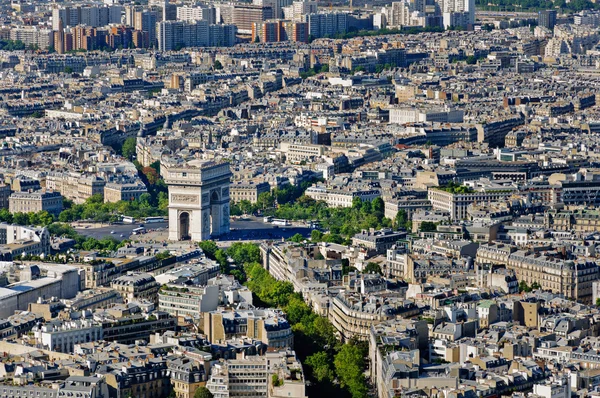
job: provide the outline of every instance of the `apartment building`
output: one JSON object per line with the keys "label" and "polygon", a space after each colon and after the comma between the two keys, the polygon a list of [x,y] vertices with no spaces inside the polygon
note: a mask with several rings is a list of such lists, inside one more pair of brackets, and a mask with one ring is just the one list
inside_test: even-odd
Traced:
{"label": "apartment building", "polygon": [[106,203],[122,201],[129,201],[138,200],[141,195],[147,193],[147,188],[143,183],[139,182],[113,182],[107,183],[104,187],[104,202]]}
{"label": "apartment building", "polygon": [[230,187],[230,198],[234,203],[238,203],[243,200],[249,201],[252,203],[256,203],[259,195],[263,193],[267,193],[270,192],[270,184],[266,182],[260,182],[256,183],[252,181],[246,182],[239,181],[231,184]]}
{"label": "apartment building", "polygon": [[363,340],[367,340],[372,326],[388,320],[394,319],[398,316],[411,316],[419,313],[418,307],[412,302],[407,302],[393,298],[388,298],[381,296],[370,295],[366,296],[358,293],[350,292],[340,292],[331,302],[331,307],[329,311],[328,317],[342,338],[346,340],[353,338],[357,338]]}
{"label": "apartment building", "polygon": [[406,232],[395,232],[390,229],[384,229],[377,231],[372,230],[370,231],[362,231],[361,233],[357,234],[352,237],[352,244],[355,246],[361,247],[378,254],[383,254],[387,252],[387,250],[392,248],[398,241],[406,239]]}
{"label": "apartment building", "polygon": [[359,198],[363,201],[371,201],[382,195],[379,189],[360,189],[354,190],[350,189],[346,190],[341,190],[329,188],[322,186],[311,186],[305,192],[306,196],[318,201],[324,201],[331,207],[351,207],[355,198]]}
{"label": "apartment building", "polygon": [[158,293],[158,297],[159,309],[168,313],[174,316],[188,316],[196,319],[200,319],[202,313],[216,310],[219,303],[219,290],[218,286],[187,286],[189,285],[171,283],[163,286]]}
{"label": "apartment building", "polygon": [[173,390],[176,398],[193,398],[196,391],[199,387],[204,386],[208,379],[207,370],[203,363],[197,361],[191,358],[184,357],[182,358],[177,358],[167,361],[167,367],[169,370]]}
{"label": "apartment building", "polygon": [[514,193],[513,189],[501,190],[487,190],[474,191],[466,193],[456,193],[451,190],[446,190],[439,188],[430,188],[428,191],[428,199],[431,203],[433,209],[449,213],[452,220],[459,220],[468,218],[468,207],[474,203],[493,202],[503,200]]}
{"label": "apartment building", "polygon": [[346,33],[348,28],[348,14],[340,12],[332,12],[328,13],[315,13],[307,14],[305,18],[308,24],[309,35],[315,38],[328,37],[333,37],[338,34]]}
{"label": "apartment building", "polygon": [[253,310],[219,310],[208,312],[203,314],[204,320],[204,332],[209,340],[214,343],[221,342],[233,338],[244,336],[259,340],[271,348],[278,349],[293,348],[293,336],[291,327],[281,311],[268,309],[255,309]]}
{"label": "apartment building", "polygon": [[62,321],[50,321],[41,326],[33,329],[34,336],[42,346],[51,351],[67,353],[72,353],[76,344],[100,340],[103,338],[103,334],[102,325],[91,320],[85,320]]}
{"label": "apartment building", "polygon": [[286,142],[280,142],[280,151],[286,156],[286,161],[295,164],[301,163],[302,162],[313,161],[320,157],[324,155],[325,151],[325,147],[321,145],[303,144],[298,144]]}
{"label": "apartment building", "polygon": [[236,359],[223,360],[213,365],[211,377],[206,386],[215,398],[243,397],[306,398],[305,384],[302,366],[295,356],[294,351],[279,351],[277,352],[268,352],[263,356],[248,356]]}
{"label": "apartment building", "polygon": [[476,264],[492,264],[505,265],[507,269],[513,270],[518,281],[524,281],[529,285],[536,283],[540,285],[541,289],[564,295],[565,297],[586,303],[591,303],[593,295],[593,283],[600,278],[600,268],[594,261],[584,258],[570,259],[568,252],[562,253],[552,252],[542,253],[523,250],[518,250],[515,246],[499,244],[482,244],[477,251]]}
{"label": "apartment building", "polygon": [[111,287],[121,295],[125,303],[140,300],[147,300],[153,302],[158,303],[158,299],[157,295],[160,285],[154,278],[152,275],[145,273],[131,273],[115,279],[111,282]]}
{"label": "apartment building", "polygon": [[75,176],[59,173],[51,173],[46,176],[46,189],[60,192],[63,197],[73,200],[76,204],[80,204],[93,195],[98,194],[104,196],[104,191],[105,181],[97,176],[84,177],[75,175]]}
{"label": "apartment building", "polygon": [[9,211],[12,213],[25,213],[45,211],[52,214],[57,215],[63,210],[63,196],[58,192],[44,191],[39,191],[35,192],[16,192],[11,194],[9,198]]}
{"label": "apartment building", "polygon": [[592,209],[579,209],[581,210],[554,212],[549,212],[548,216],[551,221],[552,227],[561,231],[574,231],[580,233],[591,233],[600,231],[600,211]]}

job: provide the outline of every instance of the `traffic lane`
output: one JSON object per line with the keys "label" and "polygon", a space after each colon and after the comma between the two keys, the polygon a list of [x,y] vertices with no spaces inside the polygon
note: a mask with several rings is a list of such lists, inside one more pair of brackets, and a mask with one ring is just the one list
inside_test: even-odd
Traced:
{"label": "traffic lane", "polygon": [[281,227],[277,228],[269,224],[256,225],[256,228],[236,228],[232,222],[232,229],[229,234],[218,236],[218,241],[237,241],[256,240],[279,239],[287,239],[297,234],[299,234],[307,238],[310,237],[312,229],[305,227]]}
{"label": "traffic lane", "polygon": [[[134,224],[117,224],[96,228],[75,228],[79,234],[97,239],[101,239],[107,237],[111,237],[120,241],[130,237],[134,229],[139,228],[139,223]],[[148,224],[141,222],[147,230],[162,229],[168,228],[168,222],[154,223],[150,223]],[[114,230],[114,234],[110,233]]]}
{"label": "traffic lane", "polygon": [[[266,239],[288,239],[296,234],[300,234],[305,237],[310,237],[311,229],[307,227],[287,226],[275,226],[271,224],[256,220],[235,220],[230,223],[231,230],[229,234],[218,237],[217,240],[230,241]],[[140,224],[116,224],[95,228],[75,228],[78,233],[85,236],[101,239],[109,236],[120,241],[129,238],[133,230],[139,227]],[[143,224],[147,230],[168,230],[168,222]],[[114,230],[114,234],[110,233]]]}

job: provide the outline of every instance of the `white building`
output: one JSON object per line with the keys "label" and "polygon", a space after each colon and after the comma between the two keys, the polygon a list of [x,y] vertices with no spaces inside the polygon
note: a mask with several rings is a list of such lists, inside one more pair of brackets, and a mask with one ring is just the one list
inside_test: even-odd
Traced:
{"label": "white building", "polygon": [[91,342],[101,340],[103,336],[102,326],[90,320],[62,321],[57,320],[46,323],[40,327],[33,328],[34,334],[38,343],[48,350],[66,353],[72,353],[76,344]]}
{"label": "white building", "polygon": [[533,389],[533,394],[540,397],[549,398],[571,398],[571,388],[570,384],[566,378],[565,379],[551,380],[547,381],[543,384],[534,384]]}
{"label": "white building", "polygon": [[451,108],[439,109],[399,108],[393,108],[389,110],[389,124],[396,124],[419,123],[428,122],[451,123],[462,123],[464,120],[464,111]]}

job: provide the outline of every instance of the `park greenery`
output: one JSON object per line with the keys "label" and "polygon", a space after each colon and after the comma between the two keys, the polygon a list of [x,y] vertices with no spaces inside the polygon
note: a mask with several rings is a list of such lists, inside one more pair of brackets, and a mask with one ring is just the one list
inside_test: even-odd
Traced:
{"label": "park greenery", "polygon": [[2,39],[4,40],[0,40],[0,50],[6,51],[29,50],[38,50],[37,46],[33,45],[27,45],[20,40],[6,40]]}
{"label": "park greenery", "polygon": [[[299,358],[305,365],[306,378],[312,382],[307,391],[307,396],[333,394],[355,398],[368,397],[367,381],[364,375],[368,345],[363,342],[352,340],[346,344],[342,344],[338,341],[334,327],[327,318],[315,314],[305,302],[300,294],[294,292],[292,284],[288,282],[278,281],[265,270],[258,262],[248,261],[243,263],[247,280],[246,284],[256,297],[259,305],[282,308],[286,313],[288,321],[292,327],[294,333],[295,351]],[[253,258],[241,259],[244,260],[253,260]]]}
{"label": "park greenery", "polygon": [[474,193],[474,190],[470,187],[459,184],[457,183],[451,182],[443,186],[438,187],[437,189],[450,193],[455,194],[465,194]]}
{"label": "park greenery", "polygon": [[68,239],[73,239],[75,242],[75,249],[85,250],[88,251],[97,250],[106,253],[110,253],[129,243],[127,240],[119,241],[111,236],[108,236],[101,239],[97,239],[92,237],[88,237],[78,234],[73,227],[65,223],[57,222],[48,225],[48,230],[51,235]]}
{"label": "park greenery", "polygon": [[[260,264],[261,258],[260,248],[255,244],[235,242],[227,249],[221,249],[212,241],[203,241],[198,244],[206,256],[220,263],[223,272],[232,274],[253,292],[255,306],[279,308],[285,312],[294,334],[295,350],[298,357],[305,366],[305,376],[312,382],[307,391],[307,396],[333,394],[342,397],[362,398],[367,397],[367,381],[364,375],[368,347],[366,343],[353,340],[343,345],[337,338],[335,329],[328,319],[314,313],[299,293],[295,293],[291,283],[277,280]],[[222,263],[223,259],[231,260],[227,263]],[[230,264],[237,264],[234,269]]]}
{"label": "park greenery", "polygon": [[[325,38],[334,39],[349,39],[357,37],[366,37],[384,35],[399,35],[415,34],[429,32],[443,32],[444,29],[440,27],[407,27],[400,29],[390,28],[385,28],[377,30],[358,30],[350,28],[349,31],[331,36],[325,36]],[[315,38],[309,35],[309,42],[312,42]]]}
{"label": "park greenery", "polygon": [[[324,201],[317,201],[307,196],[299,196],[296,200],[292,198],[298,194],[294,189],[294,194],[287,196],[286,200],[282,199],[281,191],[276,190],[272,193],[264,193],[259,196],[257,203],[252,204],[246,200],[232,206],[232,214],[261,214],[289,220],[319,220],[321,226],[330,232],[320,235],[321,241],[333,243],[348,243],[351,237],[362,230],[372,228],[378,229],[393,226],[393,222],[384,216],[384,203],[381,198],[377,198],[372,201],[363,201],[359,198],[355,198],[351,207],[329,207]],[[317,240],[318,236],[311,236],[312,240]]]}
{"label": "park greenery", "polygon": [[522,280],[521,280],[519,284],[519,292],[521,293],[526,292],[526,293],[530,292],[534,290],[540,289],[541,287],[538,282],[533,282],[531,286],[528,285],[526,281]]}
{"label": "park greenery", "polygon": [[246,276],[243,268],[232,268],[229,259],[235,264],[243,264],[249,262],[255,263],[260,261],[261,255],[258,246],[251,243],[234,242],[228,249],[220,249],[214,241],[207,241],[199,242],[199,246],[208,258],[216,261],[219,265],[223,274],[231,274],[243,284],[246,280]]}
{"label": "park greenery", "polygon": [[63,202],[65,208],[58,217],[58,221],[63,222],[69,222],[81,220],[89,220],[99,222],[115,222],[120,221],[122,215],[127,215],[136,218],[142,218],[152,216],[164,216],[166,207],[168,204],[168,199],[164,199],[162,205],[154,200],[149,192],[140,196],[139,200],[110,202],[104,203],[102,195],[99,194],[93,195],[81,204],[77,204],[65,199]]}

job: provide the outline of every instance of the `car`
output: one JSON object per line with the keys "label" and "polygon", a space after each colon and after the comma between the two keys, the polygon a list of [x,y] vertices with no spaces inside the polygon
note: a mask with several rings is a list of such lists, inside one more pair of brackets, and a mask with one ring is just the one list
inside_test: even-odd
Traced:
{"label": "car", "polygon": [[109,232],[111,233],[109,234],[115,234],[115,231],[113,230]]}
{"label": "car", "polygon": [[124,236],[124,234],[120,234],[120,237],[123,238]]}

